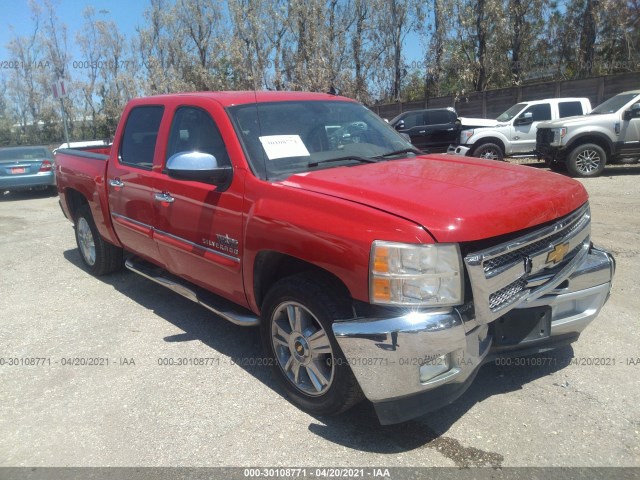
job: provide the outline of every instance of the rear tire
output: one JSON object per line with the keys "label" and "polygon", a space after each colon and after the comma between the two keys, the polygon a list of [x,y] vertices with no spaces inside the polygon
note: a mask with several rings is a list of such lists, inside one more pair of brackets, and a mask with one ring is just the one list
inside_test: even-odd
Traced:
{"label": "rear tire", "polygon": [[484,143],[476,148],[473,152],[474,157],[484,158],[493,160],[502,161],[504,160],[504,154],[502,148],[498,145],[494,143]]}
{"label": "rear tire", "polygon": [[123,250],[107,242],[100,236],[92,216],[89,206],[85,204],[78,208],[75,215],[75,234],[80,256],[86,268],[94,275],[98,276],[107,274],[121,269],[123,262]]}
{"label": "rear tire", "polygon": [[363,399],[363,394],[333,335],[332,324],[334,320],[350,318],[352,314],[345,297],[322,275],[299,274],[279,280],[268,292],[263,303],[261,319],[261,336],[268,364],[272,366],[273,374],[284,389],[291,402],[300,408],[316,415],[336,415],[345,411]]}
{"label": "rear tire", "polygon": [[567,160],[567,169],[571,176],[583,178],[590,178],[599,176],[604,170],[606,162],[606,153],[603,148],[595,144],[584,144],[573,149]]}

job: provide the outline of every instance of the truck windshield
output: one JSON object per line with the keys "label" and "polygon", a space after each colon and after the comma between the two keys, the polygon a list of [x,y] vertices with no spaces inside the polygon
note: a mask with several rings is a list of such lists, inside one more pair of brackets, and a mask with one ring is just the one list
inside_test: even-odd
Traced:
{"label": "truck windshield", "polygon": [[292,174],[342,166],[361,165],[394,157],[400,158],[415,154],[415,147],[379,117],[357,102],[337,101],[298,101],[251,104],[229,107],[228,111],[255,175],[264,179],[282,179]]}
{"label": "truck windshield", "polygon": [[637,94],[632,93],[630,94],[620,94],[613,97],[607,100],[592,110],[591,115],[604,114],[615,113],[634,98]]}
{"label": "truck windshield", "polygon": [[506,111],[499,116],[495,119],[500,122],[507,122],[514,118],[526,105],[525,103],[520,103],[511,107]]}

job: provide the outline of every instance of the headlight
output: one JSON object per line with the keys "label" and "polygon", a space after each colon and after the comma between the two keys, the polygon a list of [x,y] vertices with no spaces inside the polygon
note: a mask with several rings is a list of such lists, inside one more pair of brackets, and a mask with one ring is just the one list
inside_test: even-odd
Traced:
{"label": "headlight", "polygon": [[461,133],[461,144],[466,144],[469,139],[473,136],[474,132],[473,128],[469,130],[463,130]]}
{"label": "headlight", "polygon": [[372,245],[370,264],[370,302],[377,304],[419,306],[454,306],[462,303],[462,265],[460,252],[457,244],[418,245],[379,241],[374,241]]}
{"label": "headlight", "polygon": [[553,144],[555,145],[559,145],[562,143],[562,139],[566,136],[567,130],[566,126],[561,128],[559,128],[553,129],[554,136],[553,139]]}

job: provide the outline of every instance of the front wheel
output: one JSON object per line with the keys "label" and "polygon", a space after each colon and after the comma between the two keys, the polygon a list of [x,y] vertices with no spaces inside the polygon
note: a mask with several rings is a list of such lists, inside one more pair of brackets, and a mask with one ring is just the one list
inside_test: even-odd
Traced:
{"label": "front wheel", "polygon": [[83,205],[76,210],[75,219],[75,232],[76,240],[82,261],[91,273],[98,276],[113,272],[121,268],[123,263],[123,253],[122,249],[105,241],[99,234],[88,205]]}
{"label": "front wheel", "polygon": [[486,143],[477,147],[473,152],[473,156],[488,159],[502,161],[504,160],[504,154],[501,147],[499,145],[492,143]]}
{"label": "front wheel", "polygon": [[341,300],[341,295],[325,277],[301,274],[280,280],[271,289],[265,298],[262,310],[261,335],[264,349],[277,380],[283,386],[287,396],[296,406],[313,414],[322,415],[337,415],[362,400],[362,393],[354,376],[333,335],[332,324],[334,320],[349,318],[351,314],[347,302]]}
{"label": "front wheel", "polygon": [[577,177],[587,178],[599,176],[604,170],[606,162],[606,153],[603,148],[595,144],[585,144],[577,147],[570,153],[567,162],[567,169],[572,176]]}

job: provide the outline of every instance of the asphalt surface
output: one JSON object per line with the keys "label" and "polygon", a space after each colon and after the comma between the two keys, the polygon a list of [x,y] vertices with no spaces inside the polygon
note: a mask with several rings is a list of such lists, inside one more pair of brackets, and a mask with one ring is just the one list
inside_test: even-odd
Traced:
{"label": "asphalt surface", "polygon": [[[316,418],[301,411],[285,400],[265,367],[255,364],[261,353],[257,330],[235,326],[149,281],[126,271],[96,279],[82,268],[71,225],[61,214],[56,196],[40,193],[0,194],[0,364],[0,466],[451,466],[455,467],[564,466],[640,466],[640,329],[638,320],[640,308],[640,197],[637,184],[640,166],[608,170],[602,178],[583,181],[591,196],[594,242],[613,251],[619,264],[612,296],[597,319],[572,346],[550,353],[542,366],[484,366],[467,394],[448,407],[400,426],[380,427],[370,405],[364,403],[336,418]],[[202,364],[163,365],[181,359]]]}

